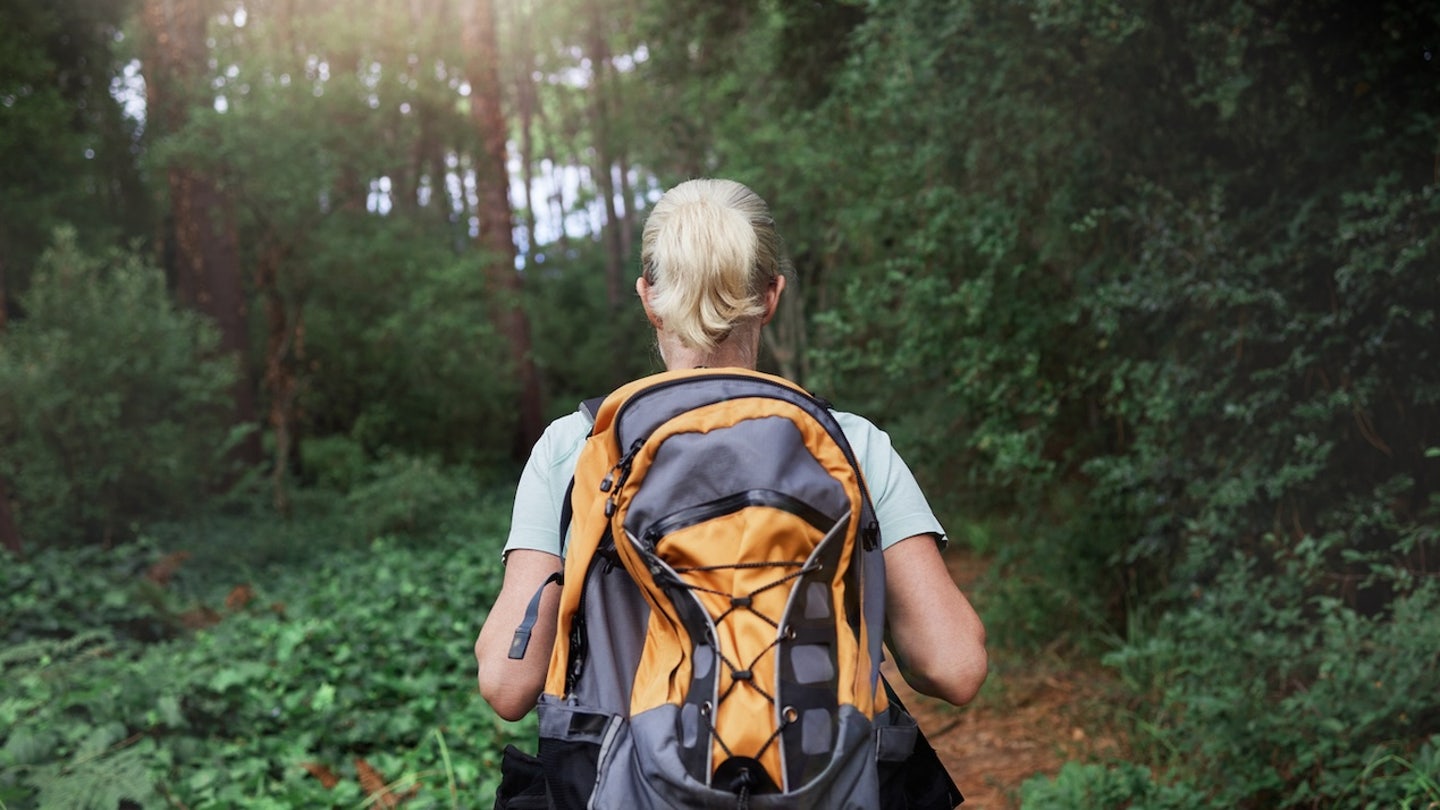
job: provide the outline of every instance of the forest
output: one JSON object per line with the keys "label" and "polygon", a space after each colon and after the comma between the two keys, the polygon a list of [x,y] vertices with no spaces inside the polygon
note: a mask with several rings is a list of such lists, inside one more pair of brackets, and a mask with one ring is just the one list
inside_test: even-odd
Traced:
{"label": "forest", "polygon": [[[1104,679],[1104,722],[1124,745],[1066,753],[1067,761],[1006,788],[1001,806],[1031,808],[1423,808],[1440,806],[1440,150],[1440,8],[1429,3],[1371,0],[5,0],[0,22],[0,808],[487,807],[505,744],[533,745],[534,721],[503,722],[477,696],[471,647],[497,585],[518,469],[546,422],[660,365],[632,291],[645,212],[668,186],[707,175],[744,181],[769,201],[794,267],[783,311],[767,332],[762,364],[887,430],[952,535],[948,552],[984,564],[970,592],[988,627],[993,671],[977,705],[1003,709],[1006,683],[1042,665]],[[953,773],[962,791],[987,775]]]}

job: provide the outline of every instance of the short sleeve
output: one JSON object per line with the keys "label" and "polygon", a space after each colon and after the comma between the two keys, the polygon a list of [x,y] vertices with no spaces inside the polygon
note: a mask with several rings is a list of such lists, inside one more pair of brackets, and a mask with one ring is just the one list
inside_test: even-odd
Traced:
{"label": "short sleeve", "polygon": [[552,422],[535,445],[521,475],[516,491],[509,533],[502,554],[517,549],[536,550],[561,556],[562,543],[559,523],[564,498],[581,448],[589,431],[589,422],[578,412]]}
{"label": "short sleeve", "polygon": [[835,416],[855,452],[871,495],[880,527],[882,547],[887,548],[897,542],[920,534],[933,534],[943,549],[947,536],[909,468],[893,447],[888,435],[864,417],[844,412],[836,412]]}

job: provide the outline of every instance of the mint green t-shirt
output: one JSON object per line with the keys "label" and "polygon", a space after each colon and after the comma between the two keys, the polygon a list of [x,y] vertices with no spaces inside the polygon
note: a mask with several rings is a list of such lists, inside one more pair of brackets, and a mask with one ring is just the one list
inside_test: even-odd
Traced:
{"label": "mint green t-shirt", "polygon": [[[521,476],[515,498],[511,526],[503,553],[516,549],[536,550],[559,555],[563,554],[559,525],[564,497],[591,424],[579,411],[552,422],[534,447]],[[835,417],[855,453],[871,495],[880,527],[883,548],[915,535],[932,534],[943,545],[945,534],[908,467],[893,448],[888,435],[862,416],[836,411]]]}

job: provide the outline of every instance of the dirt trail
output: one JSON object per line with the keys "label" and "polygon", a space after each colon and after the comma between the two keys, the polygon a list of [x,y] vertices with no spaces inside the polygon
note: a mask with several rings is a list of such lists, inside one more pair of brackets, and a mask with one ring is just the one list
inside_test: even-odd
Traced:
{"label": "dirt trail", "polygon": [[[906,706],[915,716],[965,797],[963,810],[1011,810],[1018,807],[1018,789],[1023,782],[1037,774],[1054,775],[1068,759],[1086,759],[1120,750],[1113,731],[1103,727],[1101,707],[1108,678],[1091,662],[1069,663],[1056,659],[1019,659],[1001,650],[990,649],[991,674],[975,703],[960,709],[910,691],[887,662],[887,676]],[[985,562],[958,548],[946,553],[947,564],[958,584],[966,591],[985,572]]]}

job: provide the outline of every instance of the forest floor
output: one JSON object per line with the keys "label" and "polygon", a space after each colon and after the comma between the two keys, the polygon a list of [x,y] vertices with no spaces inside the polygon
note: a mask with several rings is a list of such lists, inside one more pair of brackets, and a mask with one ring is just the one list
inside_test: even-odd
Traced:
{"label": "forest floor", "polygon": [[[1126,742],[1115,727],[1113,710],[1107,704],[1115,688],[1115,679],[1092,659],[1076,660],[1052,653],[1013,653],[991,647],[990,658],[991,673],[977,700],[962,709],[915,693],[891,669],[886,673],[903,702],[916,718],[966,799],[962,810],[1012,810],[1019,807],[1019,787],[1035,775],[1053,776],[1067,760],[1089,761],[1121,756]],[[953,548],[945,555],[955,581],[966,591],[984,574],[987,562],[966,550]]]}

